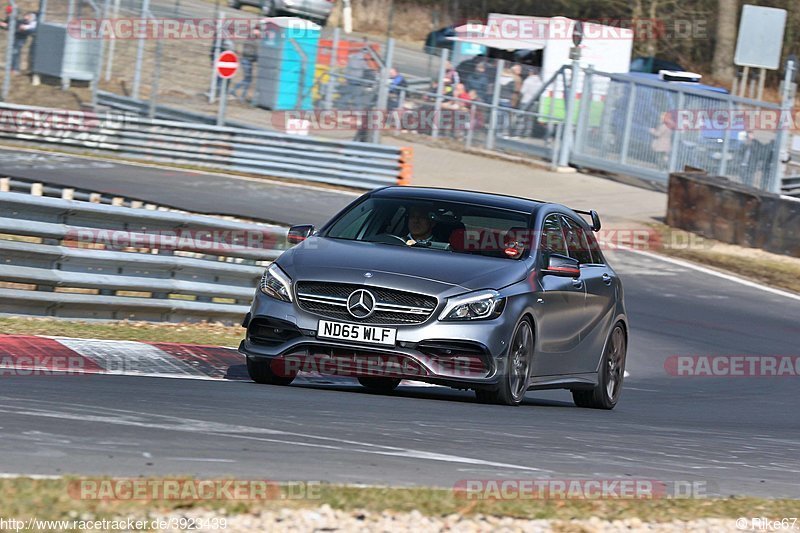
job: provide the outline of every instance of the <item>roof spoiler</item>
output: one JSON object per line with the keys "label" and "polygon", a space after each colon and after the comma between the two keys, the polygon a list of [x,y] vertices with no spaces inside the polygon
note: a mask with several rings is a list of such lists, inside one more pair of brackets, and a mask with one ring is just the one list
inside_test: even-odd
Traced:
{"label": "roof spoiler", "polygon": [[590,216],[592,223],[591,228],[594,232],[598,232],[602,226],[598,213],[594,210],[585,211],[577,210],[573,210],[577,213]]}

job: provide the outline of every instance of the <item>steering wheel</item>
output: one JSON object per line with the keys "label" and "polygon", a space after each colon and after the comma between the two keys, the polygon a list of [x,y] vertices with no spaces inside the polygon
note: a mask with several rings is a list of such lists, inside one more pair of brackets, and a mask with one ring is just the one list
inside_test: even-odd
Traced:
{"label": "steering wheel", "polygon": [[400,243],[406,246],[406,239],[396,235],[389,233],[383,233],[376,236],[376,241],[385,243],[390,244],[395,244]]}

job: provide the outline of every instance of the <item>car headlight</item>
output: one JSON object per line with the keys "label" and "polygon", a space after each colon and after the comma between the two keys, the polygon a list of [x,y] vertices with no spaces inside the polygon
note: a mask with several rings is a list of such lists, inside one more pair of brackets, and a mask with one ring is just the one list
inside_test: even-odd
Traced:
{"label": "car headlight", "polygon": [[506,300],[497,291],[491,290],[484,290],[448,299],[447,305],[440,315],[439,320],[447,321],[452,320],[473,320],[492,319],[498,317],[502,312]]}
{"label": "car headlight", "polygon": [[273,298],[288,302],[292,302],[291,282],[291,278],[279,267],[274,263],[267,268],[262,277],[260,285],[261,292]]}

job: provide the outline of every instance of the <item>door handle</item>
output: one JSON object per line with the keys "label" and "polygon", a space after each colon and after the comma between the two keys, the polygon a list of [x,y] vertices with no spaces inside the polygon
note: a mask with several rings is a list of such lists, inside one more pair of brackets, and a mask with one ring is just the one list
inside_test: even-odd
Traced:
{"label": "door handle", "polygon": [[582,280],[578,278],[574,278],[573,280],[572,278],[572,284],[575,288],[579,289],[583,288],[583,280]]}
{"label": "door handle", "polygon": [[612,281],[612,277],[609,274],[605,273],[602,276],[602,281],[607,285],[611,285]]}

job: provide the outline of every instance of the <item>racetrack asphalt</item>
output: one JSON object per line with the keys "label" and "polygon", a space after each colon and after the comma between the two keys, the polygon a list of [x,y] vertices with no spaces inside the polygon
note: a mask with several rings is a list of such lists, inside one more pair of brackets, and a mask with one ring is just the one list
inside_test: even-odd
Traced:
{"label": "racetrack asphalt", "polygon": [[530,391],[523,406],[515,408],[477,404],[470,393],[435,387],[403,387],[390,396],[369,393],[354,385],[261,386],[253,383],[117,376],[19,376],[0,379],[0,472],[34,474],[231,476],[373,484],[451,486],[461,479],[630,478],[703,483],[709,495],[745,495],[800,498],[800,425],[797,375],[781,377],[674,377],[664,367],[672,355],[798,355],[800,301],[639,253],[621,250],[608,255],[624,281],[631,328],[626,386],[620,405],[611,412],[575,408],[565,391]]}
{"label": "racetrack asphalt", "polygon": [[356,193],[306,185],[301,186],[274,181],[135,164],[119,163],[104,159],[88,158],[70,155],[0,148],[0,175],[9,177],[134,199],[197,213],[236,216],[287,225],[306,223],[321,225],[348,203],[357,197]]}

